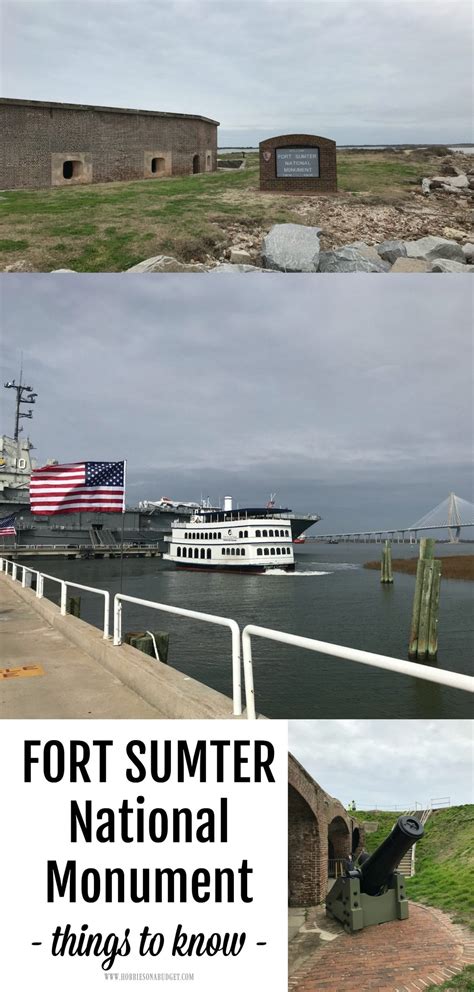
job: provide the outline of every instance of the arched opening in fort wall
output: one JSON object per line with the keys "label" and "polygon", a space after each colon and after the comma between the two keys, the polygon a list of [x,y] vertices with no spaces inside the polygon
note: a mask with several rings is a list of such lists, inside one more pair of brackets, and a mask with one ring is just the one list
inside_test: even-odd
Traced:
{"label": "arched opening in fort wall", "polygon": [[199,154],[197,154],[193,156],[192,165],[192,170],[193,174],[197,174],[200,173],[201,169],[200,164],[200,158]]}
{"label": "arched opening in fort wall", "polygon": [[317,905],[325,895],[321,890],[320,865],[321,861],[320,838],[319,824],[313,811],[296,789],[289,785],[288,802],[288,882],[289,906],[306,906]]}
{"label": "arched opening in fort wall", "polygon": [[342,816],[336,816],[328,823],[328,878],[334,878],[339,877],[343,871],[343,862],[350,856],[352,845],[351,834],[347,823]]}

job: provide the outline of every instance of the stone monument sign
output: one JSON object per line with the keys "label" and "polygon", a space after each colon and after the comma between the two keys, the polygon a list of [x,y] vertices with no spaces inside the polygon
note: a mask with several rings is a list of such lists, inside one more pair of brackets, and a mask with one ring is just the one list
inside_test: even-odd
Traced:
{"label": "stone monument sign", "polygon": [[337,192],[336,144],[333,140],[314,135],[292,134],[273,137],[261,142],[259,146],[260,170],[260,190],[273,192],[307,194]]}

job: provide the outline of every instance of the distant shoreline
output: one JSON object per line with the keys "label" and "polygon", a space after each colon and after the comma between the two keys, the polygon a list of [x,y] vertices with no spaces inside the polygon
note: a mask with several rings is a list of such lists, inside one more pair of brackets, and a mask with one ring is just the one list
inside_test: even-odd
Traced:
{"label": "distant shoreline", "polygon": [[[458,555],[444,556],[436,555],[435,557],[442,562],[441,573],[442,578],[464,580],[474,580],[474,555]],[[418,558],[416,557],[407,559],[392,559],[392,565],[393,571],[403,572],[407,574],[415,575],[417,570]],[[381,565],[380,561],[372,561],[364,563],[364,568],[376,570],[380,569]]]}
{"label": "distant shoreline", "polygon": [[[418,149],[441,146],[451,149],[456,148],[474,148],[474,143],[459,141],[461,142],[427,142],[420,144],[401,143],[379,144],[346,144],[342,145],[338,144],[335,146],[340,149]],[[219,152],[224,151],[258,151],[258,146],[242,146],[244,145],[234,146],[225,145],[217,149]]]}

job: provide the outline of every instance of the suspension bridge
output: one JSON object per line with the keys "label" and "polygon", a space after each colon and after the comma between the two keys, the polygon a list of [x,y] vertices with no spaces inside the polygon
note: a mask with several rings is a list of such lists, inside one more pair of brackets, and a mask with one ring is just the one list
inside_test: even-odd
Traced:
{"label": "suspension bridge", "polygon": [[474,527],[474,504],[451,493],[448,497],[414,523],[408,526],[395,528],[359,531],[355,532],[341,531],[328,534],[318,534],[305,539],[314,541],[371,542],[379,543],[389,538],[400,544],[406,542],[413,544],[418,542],[420,532],[439,530],[446,530],[449,543],[459,543],[462,528]]}

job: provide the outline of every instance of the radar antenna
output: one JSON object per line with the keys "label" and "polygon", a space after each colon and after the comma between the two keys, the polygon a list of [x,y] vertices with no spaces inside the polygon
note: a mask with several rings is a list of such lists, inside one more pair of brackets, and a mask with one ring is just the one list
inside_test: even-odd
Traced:
{"label": "radar antenna", "polygon": [[31,386],[24,385],[22,381],[22,369],[20,375],[20,380],[18,385],[14,379],[4,384],[4,388],[14,389],[16,393],[15,418],[14,440],[18,442],[19,436],[23,429],[20,425],[20,418],[32,419],[33,411],[23,412],[22,406],[27,405],[34,405],[38,394],[34,392]]}

